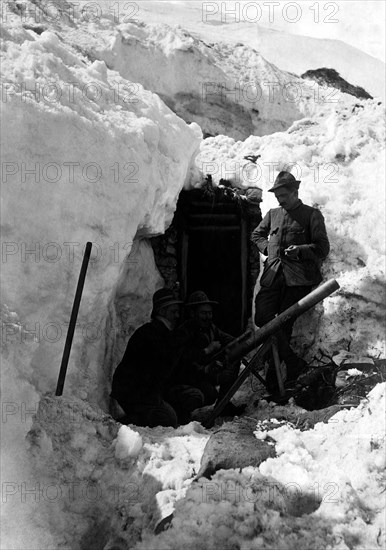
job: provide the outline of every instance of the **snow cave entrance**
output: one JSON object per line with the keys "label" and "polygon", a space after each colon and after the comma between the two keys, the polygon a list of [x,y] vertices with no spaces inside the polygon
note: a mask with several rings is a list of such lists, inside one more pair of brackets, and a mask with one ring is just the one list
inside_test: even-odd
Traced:
{"label": "snow cave entrance", "polygon": [[235,336],[244,332],[251,313],[253,290],[259,270],[259,257],[250,244],[250,234],[262,218],[258,202],[249,200],[244,191],[233,187],[222,185],[215,187],[209,182],[201,188],[181,192],[179,198],[175,215],[171,226],[163,236],[152,239],[156,262],[168,288],[178,288],[180,296],[184,301],[194,290],[203,290],[211,300],[219,301],[219,305],[214,308],[214,322],[223,330]]}

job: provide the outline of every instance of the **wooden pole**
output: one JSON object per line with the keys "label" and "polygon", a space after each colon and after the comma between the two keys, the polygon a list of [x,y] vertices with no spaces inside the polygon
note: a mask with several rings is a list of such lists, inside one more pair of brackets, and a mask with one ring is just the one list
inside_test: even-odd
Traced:
{"label": "wooden pole", "polygon": [[84,285],[87,270],[92,247],[92,242],[87,242],[84,255],[79,277],[74,300],[68,329],[63,354],[60,369],[55,396],[62,396],[67,369],[74,334],[80,303]]}
{"label": "wooden pole", "polygon": [[272,352],[275,368],[277,381],[278,382],[279,392],[281,397],[285,396],[285,391],[280,369],[281,363],[278,348],[278,341],[276,336],[272,336],[271,338],[271,342]]}

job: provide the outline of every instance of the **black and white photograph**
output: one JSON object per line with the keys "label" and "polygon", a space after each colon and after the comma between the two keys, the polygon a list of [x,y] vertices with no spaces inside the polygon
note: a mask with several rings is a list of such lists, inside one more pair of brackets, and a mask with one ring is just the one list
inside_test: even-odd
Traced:
{"label": "black and white photograph", "polygon": [[1,49],[1,272],[1,511],[0,550],[384,550],[386,546],[386,309],[385,0],[212,0],[3,0],[0,7]]}

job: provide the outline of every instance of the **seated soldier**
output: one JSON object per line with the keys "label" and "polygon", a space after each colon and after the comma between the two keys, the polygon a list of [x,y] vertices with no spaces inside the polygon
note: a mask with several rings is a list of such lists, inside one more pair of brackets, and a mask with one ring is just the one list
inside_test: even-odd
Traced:
{"label": "seated soldier", "polygon": [[[158,425],[177,427],[179,419],[175,410],[168,400],[173,401],[184,421],[187,420],[191,411],[203,405],[204,397],[200,391],[185,385],[176,389],[168,387],[175,364],[175,359],[173,341],[173,330],[179,317],[179,309],[182,302],[175,299],[171,291],[164,289],[160,289],[153,295],[153,308],[150,321],[136,330],[129,340],[125,353],[113,376],[111,397],[115,398],[126,414],[128,423],[131,418],[136,425],[153,427]],[[171,399],[164,398],[167,394]]]}
{"label": "seated soldier", "polygon": [[[190,317],[176,332],[177,345],[179,350],[179,360],[178,367],[175,372],[175,381],[193,386],[199,389],[204,394],[204,405],[209,405],[222,399],[237,378],[240,366],[240,362],[235,362],[230,365],[225,365],[212,359],[216,352],[234,340],[232,336],[220,330],[213,322],[213,306],[219,302],[209,300],[206,294],[200,290],[191,294],[186,304],[189,309]],[[238,407],[228,402],[221,415],[233,416],[244,412],[245,406]],[[219,393],[215,387],[220,386]]]}

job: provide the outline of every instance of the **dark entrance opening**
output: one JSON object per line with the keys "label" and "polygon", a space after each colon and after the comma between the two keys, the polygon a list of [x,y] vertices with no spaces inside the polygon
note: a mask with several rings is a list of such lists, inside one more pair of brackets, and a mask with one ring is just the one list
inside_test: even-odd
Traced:
{"label": "dark entrance opening", "polygon": [[219,305],[214,308],[214,323],[223,330],[235,336],[244,332],[251,313],[253,290],[259,270],[259,255],[250,242],[250,233],[262,219],[258,200],[246,191],[222,185],[215,187],[209,181],[204,187],[181,192],[179,198],[175,215],[172,225],[163,236],[152,239],[156,263],[165,281],[166,286],[173,289],[179,282],[179,292],[181,299],[186,300],[191,292],[203,290],[211,300],[219,301]]}
{"label": "dark entrance opening", "polygon": [[241,332],[245,323],[246,299],[245,287],[246,283],[246,255],[241,253],[241,247],[242,239],[246,237],[241,229],[236,227],[224,230],[209,226],[208,229],[195,230],[191,228],[187,233],[188,247],[186,277],[186,290],[187,296],[196,289],[202,289],[212,299],[220,303],[214,309],[214,319],[216,324],[225,331],[235,335]]}
{"label": "dark entrance opening", "polygon": [[219,196],[209,199],[201,192],[190,191],[181,193],[178,206],[179,210],[178,240],[179,244],[179,268],[182,294],[186,297],[192,292],[199,289],[205,291],[209,298],[220,303],[214,310],[214,321],[221,329],[234,335],[241,334],[247,321],[247,263],[248,259],[246,251],[247,241],[246,223],[235,200],[226,200],[226,196]]}

